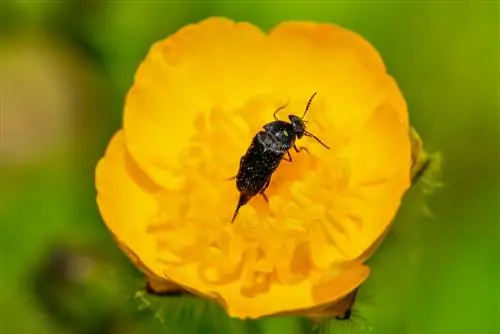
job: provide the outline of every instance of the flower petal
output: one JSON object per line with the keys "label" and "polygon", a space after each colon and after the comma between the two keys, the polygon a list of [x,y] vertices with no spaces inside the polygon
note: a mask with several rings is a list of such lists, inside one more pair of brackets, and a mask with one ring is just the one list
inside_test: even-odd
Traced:
{"label": "flower petal", "polygon": [[197,268],[193,264],[172,269],[165,273],[169,280],[177,282],[183,282],[184,286],[219,301],[224,307],[230,316],[243,319],[248,318],[253,319],[270,315],[299,314],[306,310],[318,308],[324,308],[334,304],[353,291],[366,280],[370,272],[369,268],[363,265],[356,265],[349,268],[339,276],[324,280],[319,284],[314,284],[306,280],[296,284],[272,284],[267,292],[248,297],[241,294],[239,283],[226,284],[218,286],[208,285],[197,278]]}
{"label": "flower petal", "polygon": [[[234,281],[227,284],[208,284],[200,278],[198,264],[194,263],[178,266],[167,266],[159,262],[157,256],[157,239],[155,233],[146,233],[144,222],[154,221],[157,210],[157,204],[154,198],[157,187],[138,169],[128,155],[125,147],[123,134],[120,130],[113,138],[110,143],[104,158],[98,164],[96,175],[96,183],[99,190],[98,202],[101,213],[109,229],[116,232],[115,236],[127,255],[144,271],[149,275],[153,275],[154,288],[160,286],[171,286],[170,282],[176,282],[187,290],[217,300],[225,307],[231,316],[243,318],[255,318],[271,314],[293,312],[300,309],[305,309],[339,300],[362,283],[370,272],[366,266],[356,266],[338,276],[315,285],[310,281],[304,280],[296,284],[271,284],[268,291],[250,297],[241,294],[241,281]],[[286,306],[281,302],[286,299]]]}
{"label": "flower petal", "polygon": [[196,24],[185,27],[172,36],[153,45],[146,59],[140,66],[136,75],[134,85],[128,94],[124,116],[124,129],[130,153],[148,176],[157,183],[167,189],[179,189],[185,180],[180,173],[184,162],[180,158],[181,153],[196,132],[195,121],[203,114],[207,115],[213,109],[221,108],[231,110],[253,97],[271,92],[276,89],[275,80],[271,80],[275,67],[268,61],[272,58],[267,55],[267,40],[265,34],[254,26],[247,23],[238,23],[222,18],[211,18]]}
{"label": "flower petal", "polygon": [[146,233],[145,223],[154,220],[158,208],[153,196],[157,188],[137,167],[125,150],[123,131],[119,131],[112,138],[104,156],[99,162],[96,169],[96,188],[98,189],[97,202],[101,215],[108,228],[113,234],[120,246],[131,260],[142,270],[148,274],[162,276],[162,270],[158,270],[156,258],[156,248],[153,235]]}
{"label": "flower petal", "polygon": [[314,92],[318,92],[318,99],[322,105],[317,108],[325,111],[320,115],[315,115],[313,107],[307,116],[309,120],[315,120],[329,130],[319,136],[332,143],[338,140],[336,133],[346,136],[360,129],[381,102],[386,98],[388,77],[382,59],[375,49],[365,40],[354,32],[329,24],[321,24],[305,22],[287,22],[279,25],[270,32],[270,38],[275,56],[279,61],[282,71],[280,88],[290,95],[305,99]]}
{"label": "flower petal", "polygon": [[343,249],[351,258],[358,258],[380,238],[390,226],[400,204],[402,196],[410,186],[411,147],[408,127],[404,120],[399,117],[400,111],[389,105],[381,105],[350,144],[341,153],[350,162],[350,183],[345,192],[338,196],[339,201],[335,204],[337,213],[345,218],[344,228],[348,231],[349,238]]}

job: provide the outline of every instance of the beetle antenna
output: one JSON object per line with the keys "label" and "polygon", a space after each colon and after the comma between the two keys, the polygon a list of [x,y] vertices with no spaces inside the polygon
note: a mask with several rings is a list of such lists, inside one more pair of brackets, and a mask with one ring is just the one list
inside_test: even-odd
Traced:
{"label": "beetle antenna", "polygon": [[312,96],[310,98],[307,104],[303,114],[301,118],[304,118],[310,106],[312,101],[316,95],[317,93],[318,92],[314,92]]}
{"label": "beetle antenna", "polygon": [[323,146],[327,149],[329,149],[331,148],[324,143],[318,138],[311,133],[307,131],[305,131],[304,134],[305,136],[310,137],[314,139]]}

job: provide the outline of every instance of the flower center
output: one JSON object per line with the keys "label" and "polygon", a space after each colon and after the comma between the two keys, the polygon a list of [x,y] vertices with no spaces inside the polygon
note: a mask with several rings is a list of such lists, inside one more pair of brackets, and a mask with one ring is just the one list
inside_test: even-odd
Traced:
{"label": "flower center", "polygon": [[[238,202],[239,194],[234,180],[228,180],[237,174],[241,157],[245,154],[254,135],[267,123],[273,121],[273,112],[287,101],[282,98],[265,98],[252,100],[243,106],[221,106],[199,116],[196,123],[196,134],[187,145],[182,157],[184,185],[179,191],[160,193],[158,199],[162,208],[158,218],[150,227],[150,231],[158,234],[158,249],[163,261],[169,265],[181,265],[191,261],[199,264],[199,275],[206,282],[216,284],[243,278],[242,293],[250,295],[267,290],[270,279],[284,283],[297,282],[311,275],[311,271],[327,271],[333,262],[341,262],[347,258],[342,250],[348,234],[341,221],[346,208],[342,208],[343,203],[336,200],[348,185],[349,167],[337,154],[338,148],[333,141],[334,136],[323,130],[327,125],[320,126],[321,108],[314,108],[314,102],[307,116],[309,130],[333,147],[329,151],[309,137],[297,140],[296,144],[307,148],[309,152],[291,150],[292,162],[283,161],[272,176],[270,184],[266,192],[269,202],[259,195],[242,207],[236,221],[231,225],[231,218]],[[278,113],[279,119],[288,120],[288,114],[302,115],[305,105],[299,101],[290,101],[287,108]]]}

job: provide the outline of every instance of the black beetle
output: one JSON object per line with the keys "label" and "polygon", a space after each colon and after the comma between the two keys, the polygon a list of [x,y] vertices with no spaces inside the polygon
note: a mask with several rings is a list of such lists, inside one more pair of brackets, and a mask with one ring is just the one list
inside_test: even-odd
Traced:
{"label": "black beetle", "polygon": [[[279,165],[282,160],[293,161],[289,151],[292,147],[296,152],[307,151],[305,147],[298,148],[295,144],[296,139],[300,139],[304,136],[313,138],[326,148],[331,149],[319,139],[306,130],[306,121],[303,120],[316,93],[314,93],[309,100],[302,117],[292,114],[288,116],[289,122],[278,119],[276,115],[280,110],[284,109],[286,105],[279,108],[274,112],[273,116],[275,120],[263,126],[263,130],[259,131],[254,137],[245,155],[241,157],[239,169],[237,175],[230,179],[236,179],[236,184],[237,188],[240,193],[239,201],[231,221],[233,223],[239,211],[240,207],[248,203],[251,198],[259,194],[268,202],[265,192],[270,183],[272,175]],[[287,154],[288,160],[284,155]]]}

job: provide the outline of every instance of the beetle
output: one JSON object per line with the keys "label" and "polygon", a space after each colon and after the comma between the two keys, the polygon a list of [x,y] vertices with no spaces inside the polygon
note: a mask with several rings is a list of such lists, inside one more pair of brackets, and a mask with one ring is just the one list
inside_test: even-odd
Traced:
{"label": "beetle", "polygon": [[289,121],[279,120],[276,114],[288,105],[282,106],[275,111],[273,115],[274,121],[264,125],[262,130],[257,133],[253,138],[251,143],[244,156],[241,157],[239,169],[237,175],[229,179],[236,179],[236,186],[240,194],[239,200],[235,211],[232,218],[231,223],[234,223],[240,208],[249,202],[251,198],[257,195],[262,195],[266,202],[269,202],[265,192],[271,181],[272,175],[278,167],[283,159],[292,163],[292,158],[289,151],[293,148],[297,153],[308,150],[304,147],[298,148],[295,143],[297,139],[301,139],[304,136],[313,138],[319,143],[327,149],[331,149],[318,138],[306,130],[306,125],[307,121],[303,120],[316,94],[316,91],[310,98],[303,113],[302,117],[292,114],[288,115]]}

